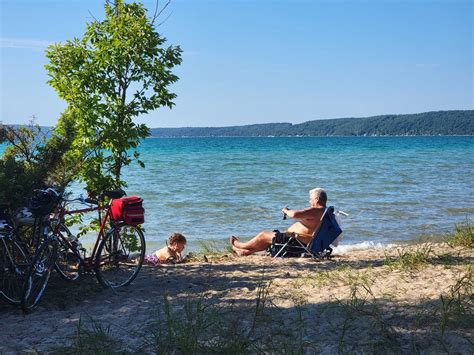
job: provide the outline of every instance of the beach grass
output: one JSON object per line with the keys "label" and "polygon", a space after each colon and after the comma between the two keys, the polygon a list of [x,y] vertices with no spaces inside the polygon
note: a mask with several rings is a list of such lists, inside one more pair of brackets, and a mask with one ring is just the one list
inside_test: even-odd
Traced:
{"label": "beach grass", "polygon": [[[165,296],[148,323],[144,325],[144,331],[136,335],[140,340],[140,347],[126,350],[132,352],[167,354],[214,354],[228,353],[237,354],[260,353],[296,354],[326,351],[343,354],[361,351],[365,353],[416,353],[425,351],[428,343],[431,351],[452,350],[453,339],[469,344],[469,336],[461,340],[462,334],[468,334],[474,323],[473,314],[473,268],[463,266],[464,271],[438,299],[420,300],[415,305],[396,298],[388,299],[379,295],[374,289],[384,276],[371,268],[362,270],[344,269],[337,270],[340,285],[346,292],[319,306],[312,304],[303,292],[292,292],[293,298],[285,298],[289,306],[281,306],[282,294],[277,285],[265,280],[264,274],[256,283],[253,300],[244,307],[235,303],[217,302],[208,291],[193,295],[178,303],[169,296]],[[109,325],[90,319],[87,326],[82,321],[74,334],[71,347],[59,350],[81,354],[100,353],[107,348],[109,354],[120,343],[120,339],[114,339]],[[395,270],[387,265],[389,272]]]}
{"label": "beach grass", "polygon": [[474,227],[468,218],[464,223],[459,224],[455,226],[455,231],[447,235],[446,238],[447,243],[452,247],[459,247],[474,248]]}
{"label": "beach grass", "polygon": [[[210,244],[203,246],[201,256],[191,263],[164,268],[145,267],[141,289],[134,292],[123,289],[121,298],[110,303],[110,312],[116,310],[115,302],[126,302],[128,297],[137,301],[120,307],[124,310],[130,309],[132,317],[119,327],[120,318],[83,315],[70,335],[68,345],[46,348],[47,352],[87,354],[91,353],[222,354],[272,353],[279,354],[330,353],[389,353],[398,354],[455,352],[460,353],[472,353],[474,349],[472,338],[474,326],[474,282],[472,262],[472,250],[464,246],[449,246],[445,243],[424,243],[400,246],[382,251],[365,251],[336,256],[333,260],[320,261],[304,259],[277,260],[263,256],[240,258]],[[49,312],[55,312],[54,302],[72,291],[77,293],[72,300],[56,307],[61,312],[86,300],[90,308],[94,299],[103,295],[103,300],[115,296],[105,290],[96,289],[92,278],[82,294],[82,288],[73,285],[53,296],[55,290],[49,289],[43,307]],[[140,308],[147,306],[135,326],[128,329]],[[156,287],[160,297],[147,297],[146,292],[154,292]],[[53,282],[51,286],[63,288],[63,284]],[[202,256],[207,256],[209,262],[203,263]],[[154,289],[147,285],[155,280]]]}
{"label": "beach grass", "polygon": [[468,270],[456,280],[447,293],[440,296],[439,314],[441,335],[444,336],[448,325],[457,326],[463,325],[470,326],[474,325],[474,316],[473,312],[474,308],[474,278],[472,265]]}
{"label": "beach grass", "polygon": [[225,250],[218,245],[216,241],[208,240],[199,240],[198,243],[200,248],[199,253],[208,254],[218,254],[224,252]]}
{"label": "beach grass", "polygon": [[87,322],[81,317],[78,322],[74,335],[71,338],[71,346],[57,347],[53,348],[50,352],[53,354],[62,354],[66,353],[71,354],[95,354],[102,355],[114,353],[120,353],[122,348],[122,342],[111,334],[111,326],[103,323],[89,316]]}
{"label": "beach grass", "polygon": [[198,240],[199,250],[190,254],[186,259],[190,262],[217,262],[222,261],[228,258],[233,252],[231,247],[229,246],[224,247],[215,241],[209,240]]}
{"label": "beach grass", "polygon": [[432,250],[432,245],[429,243],[423,243],[410,248],[408,247],[397,247],[397,255],[395,256],[386,255],[384,262],[386,265],[392,268],[407,270],[413,270],[425,266],[429,264],[433,255]]}

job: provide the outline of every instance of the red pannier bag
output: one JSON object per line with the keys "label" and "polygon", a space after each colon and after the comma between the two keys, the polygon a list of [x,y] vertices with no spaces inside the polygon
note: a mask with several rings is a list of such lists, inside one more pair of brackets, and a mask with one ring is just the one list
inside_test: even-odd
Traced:
{"label": "red pannier bag", "polygon": [[115,221],[124,221],[125,224],[135,226],[144,223],[144,215],[145,211],[142,205],[143,201],[142,199],[136,196],[131,196],[113,200],[111,206],[111,219]]}

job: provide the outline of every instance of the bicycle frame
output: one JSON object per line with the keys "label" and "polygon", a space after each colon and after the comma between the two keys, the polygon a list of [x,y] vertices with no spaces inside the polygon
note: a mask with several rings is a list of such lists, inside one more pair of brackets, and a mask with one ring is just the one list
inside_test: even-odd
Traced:
{"label": "bicycle frame", "polygon": [[[98,205],[93,207],[71,210],[67,210],[65,207],[59,208],[58,218],[59,222],[53,229],[54,234],[61,238],[62,242],[66,243],[69,248],[82,261],[85,271],[90,271],[94,269],[94,262],[100,242],[105,238],[107,234],[105,231],[107,221],[110,220],[111,212],[110,203],[102,206]],[[86,213],[96,211],[105,210],[105,214],[101,220],[100,227],[91,255],[87,257],[83,257],[67,238],[63,234],[60,230],[60,226],[65,224],[64,223],[65,216]],[[100,219],[100,212],[99,217]]]}

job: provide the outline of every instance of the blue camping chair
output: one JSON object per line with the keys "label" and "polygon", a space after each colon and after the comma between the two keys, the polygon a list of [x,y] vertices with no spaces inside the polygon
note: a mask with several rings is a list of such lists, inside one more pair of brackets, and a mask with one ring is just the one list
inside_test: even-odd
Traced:
{"label": "blue camping chair", "polygon": [[290,237],[288,241],[284,243],[274,243],[271,248],[275,248],[276,252],[273,252],[274,257],[300,257],[329,258],[332,252],[331,244],[342,234],[342,230],[337,220],[334,211],[334,207],[332,206],[326,208],[321,218],[322,221],[320,226],[314,233],[310,242],[306,245],[299,240],[297,235]]}

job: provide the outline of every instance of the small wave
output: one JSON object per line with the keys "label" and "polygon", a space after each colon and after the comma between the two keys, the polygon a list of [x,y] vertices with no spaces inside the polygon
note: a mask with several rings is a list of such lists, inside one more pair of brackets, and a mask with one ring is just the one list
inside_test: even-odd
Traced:
{"label": "small wave", "polygon": [[338,245],[340,246],[334,248],[334,251],[343,254],[352,251],[360,250],[373,249],[382,249],[391,248],[397,246],[396,244],[385,244],[380,242],[364,241],[364,242],[353,244],[346,244]]}
{"label": "small wave", "polygon": [[447,208],[447,211],[449,215],[466,215],[473,214],[474,212],[474,208]]}

